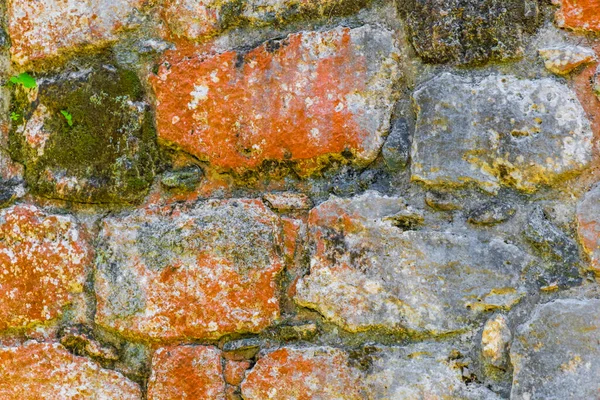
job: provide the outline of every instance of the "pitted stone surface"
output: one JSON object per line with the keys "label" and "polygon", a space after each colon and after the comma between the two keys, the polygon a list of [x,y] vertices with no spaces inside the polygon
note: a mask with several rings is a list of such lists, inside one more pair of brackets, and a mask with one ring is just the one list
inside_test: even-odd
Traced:
{"label": "pitted stone surface", "polygon": [[470,79],[448,73],[443,73],[420,87],[414,94],[414,98],[418,115],[411,153],[412,161],[411,169],[412,179],[430,185],[459,186],[472,181],[487,191],[497,191],[500,185],[511,186],[526,192],[533,192],[541,185],[550,185],[579,173],[590,164],[592,149],[592,131],[584,111],[573,92],[568,87],[551,79],[521,80],[513,76],[493,75],[480,79]]}
{"label": "pitted stone surface", "polygon": [[36,60],[63,55],[78,49],[103,45],[117,39],[120,32],[135,26],[134,19],[135,11],[142,6],[145,0],[42,0],[38,1],[22,0],[8,0],[8,30],[12,43],[11,52],[13,61],[20,65],[24,65]]}
{"label": "pitted stone surface", "polygon": [[129,380],[119,373],[105,369],[83,357],[74,356],[59,344],[29,342],[23,346],[15,347],[0,347],[0,397],[4,400],[29,400],[50,399],[71,400],[88,399],[99,400],[108,399],[131,400],[141,400],[142,394],[139,385]]}
{"label": "pitted stone surface", "polygon": [[294,161],[299,172],[307,172],[320,167],[320,158],[350,153],[358,164],[368,163],[376,157],[389,127],[394,95],[393,85],[400,76],[396,58],[398,52],[392,32],[386,29],[367,25],[356,29],[342,28],[324,32],[302,32],[278,41],[271,41],[245,53],[232,51],[210,56],[182,56],[175,52],[168,53],[156,76],[150,78],[157,96],[157,126],[160,139],[220,168],[238,170],[254,169],[269,161]]}
{"label": "pitted stone surface", "polygon": [[159,348],[154,354],[152,360],[152,370],[148,386],[148,400],[172,400],[189,399],[225,400],[225,382],[223,376],[223,369],[221,365],[221,353],[217,348],[206,346],[173,346]]}
{"label": "pitted stone surface", "polygon": [[285,347],[268,354],[258,360],[253,369],[248,372],[244,381],[241,386],[243,399],[248,400],[270,399],[279,400],[296,399],[300,400],[319,399],[335,399],[356,400],[363,399],[361,391],[361,374],[349,365],[349,357],[344,351],[329,347],[291,348]]}
{"label": "pitted stone surface", "polygon": [[521,271],[532,260],[517,247],[497,238],[484,242],[473,236],[449,232],[423,231],[403,231],[393,224],[393,216],[407,207],[401,199],[381,196],[373,191],[351,199],[332,198],[311,211],[309,219],[309,228],[313,247],[310,273],[297,283],[295,301],[300,305],[317,310],[328,319],[353,332],[377,328],[394,331],[438,335],[465,329],[484,311],[511,308],[525,293],[521,285]]}
{"label": "pitted stone surface", "polygon": [[162,341],[188,339],[214,339],[233,332],[260,332],[279,316],[279,304],[276,277],[283,267],[281,251],[281,226],[279,218],[259,200],[214,200],[192,205],[157,206],[139,210],[127,216],[106,219],[103,223],[97,258],[96,284],[97,304],[96,322],[102,326],[115,330],[128,337]]}
{"label": "pitted stone surface", "polygon": [[83,290],[86,278],[86,270],[91,262],[92,252],[74,218],[68,216],[48,215],[33,205],[19,205],[0,211],[0,331],[9,328],[29,328],[50,322],[60,317],[64,311]]}
{"label": "pitted stone surface", "polygon": [[461,64],[482,64],[488,62],[516,58],[523,54],[524,37],[527,31],[535,28],[538,15],[537,1],[532,0],[409,0],[398,2],[400,10],[406,20],[410,39],[418,54],[427,62]]}
{"label": "pitted stone surface", "polygon": [[595,399],[600,391],[600,383],[597,378],[600,373],[600,349],[598,345],[600,326],[600,300],[596,299],[583,300],[563,299],[537,306],[529,321],[518,328],[513,341],[510,355],[514,370],[511,399],[517,400],[556,399]]}

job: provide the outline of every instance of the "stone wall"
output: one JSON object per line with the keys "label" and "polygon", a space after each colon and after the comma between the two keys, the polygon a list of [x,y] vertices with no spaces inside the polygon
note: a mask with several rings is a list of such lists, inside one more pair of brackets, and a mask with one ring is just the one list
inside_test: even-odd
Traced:
{"label": "stone wall", "polygon": [[600,4],[589,0],[0,0],[0,399],[296,400],[361,399],[597,399],[600,392],[600,289],[595,277],[600,271],[600,146],[600,78]]}

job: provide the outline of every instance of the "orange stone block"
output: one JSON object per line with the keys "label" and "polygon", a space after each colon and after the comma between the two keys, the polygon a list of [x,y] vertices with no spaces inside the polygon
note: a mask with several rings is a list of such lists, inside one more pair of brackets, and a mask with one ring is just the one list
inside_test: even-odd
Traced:
{"label": "orange stone block", "polygon": [[558,26],[577,30],[596,31],[600,30],[600,0],[552,0],[553,4],[559,5],[560,7],[555,16]]}
{"label": "orange stone block", "polygon": [[168,400],[191,399],[214,400],[225,400],[225,384],[221,362],[221,354],[219,350],[213,347],[201,346],[174,346],[172,347],[162,347],[155,352],[152,359],[152,371],[148,386],[148,400]]}
{"label": "orange stone block", "polygon": [[0,348],[0,400],[38,400],[42,399],[63,400],[102,399],[141,400],[142,394],[139,385],[131,381],[117,372],[105,369],[83,357],[76,356],[70,353],[61,344],[53,344],[30,342],[22,346],[16,347]]}
{"label": "orange stone block", "polygon": [[240,171],[258,168],[266,161],[292,161],[302,173],[320,168],[323,156],[351,157],[358,163],[367,164],[376,157],[389,127],[391,112],[395,97],[393,86],[399,75],[395,42],[391,31],[378,27],[364,26],[356,29],[340,28],[325,32],[305,32],[291,35],[282,40],[268,42],[246,53],[231,51],[214,55],[181,54],[177,51],[168,52],[156,76],[150,78],[157,100],[157,126],[160,139],[222,169]]}
{"label": "orange stone block", "polygon": [[246,400],[256,400],[260,399],[283,400],[342,399],[346,400],[363,399],[361,391],[361,376],[359,372],[348,365],[348,355],[342,351],[332,347],[298,349],[292,348],[282,348],[271,353],[258,360],[255,366],[247,375],[245,380],[242,384],[242,397]]}
{"label": "orange stone block", "polygon": [[231,385],[235,386],[240,385],[244,378],[246,370],[250,368],[250,363],[247,361],[241,361],[227,360],[226,362],[224,374],[226,382]]}
{"label": "orange stone block", "polygon": [[281,220],[259,200],[225,200],[202,202],[194,206],[186,205],[159,206],[139,210],[128,216],[105,219],[100,237],[96,278],[97,311],[96,323],[132,338],[160,341],[177,341],[187,339],[215,339],[234,332],[259,332],[279,317],[279,290],[276,277],[283,268],[284,260],[280,250],[283,244]]}
{"label": "orange stone block", "polygon": [[0,330],[11,328],[24,328],[46,323],[61,316],[64,308],[71,303],[76,295],[82,292],[86,277],[86,268],[91,261],[91,251],[73,218],[64,216],[48,215],[32,205],[19,205],[0,211],[0,293]]}

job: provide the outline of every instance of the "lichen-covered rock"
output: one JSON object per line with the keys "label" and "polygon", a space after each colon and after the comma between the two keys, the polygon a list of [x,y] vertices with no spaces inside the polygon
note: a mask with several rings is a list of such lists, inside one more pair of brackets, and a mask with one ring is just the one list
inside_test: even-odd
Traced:
{"label": "lichen-covered rock", "polygon": [[579,240],[584,250],[588,255],[590,259],[590,268],[597,273],[600,272],[600,184],[585,194],[577,209],[577,229]]}
{"label": "lichen-covered rock", "polygon": [[152,360],[151,374],[148,384],[148,400],[170,400],[189,399],[225,400],[225,384],[221,362],[221,352],[214,347],[202,346],[173,346],[159,348],[154,354]]}
{"label": "lichen-covered rock", "polygon": [[278,217],[258,200],[203,201],[195,206],[188,205],[158,206],[138,210],[127,216],[109,218],[103,221],[97,257],[96,287],[97,303],[96,323],[129,337],[163,341],[186,339],[214,339],[233,332],[259,332],[279,316],[279,304],[276,277],[283,267],[281,251],[281,226]]}
{"label": "lichen-covered rock", "polygon": [[168,53],[156,76],[150,77],[157,99],[157,126],[160,139],[220,168],[240,171],[257,168],[267,161],[293,162],[301,173],[319,168],[322,157],[353,155],[357,163],[364,164],[373,160],[377,155],[387,132],[394,98],[394,85],[399,76],[396,59],[397,51],[392,31],[379,27],[364,26],[356,29],[342,28],[324,32],[301,32],[280,40],[270,41],[248,52],[231,51],[211,56],[183,56],[174,51]]}
{"label": "lichen-covered rock", "polygon": [[487,365],[499,368],[505,368],[508,362],[508,347],[512,338],[512,333],[509,328],[507,319],[503,315],[498,315],[487,321],[483,329],[481,342],[482,352],[482,358]]}
{"label": "lichen-covered rock", "polygon": [[443,345],[426,343],[404,347],[376,347],[374,352],[370,353],[371,364],[364,384],[367,394],[366,398],[376,400],[399,399],[447,399],[484,400],[501,399],[496,394],[475,384],[467,386],[463,379],[463,373],[458,360],[453,360],[451,348]]}
{"label": "lichen-covered rock", "polygon": [[482,64],[488,62],[514,58],[522,55],[525,32],[536,26],[538,14],[537,1],[532,0],[409,0],[398,2],[400,10],[406,20],[410,39],[419,56],[427,62],[438,63],[469,64]]}
{"label": "lichen-covered rock", "polygon": [[349,365],[349,356],[341,350],[329,347],[293,348],[284,347],[268,354],[259,359],[252,370],[248,372],[241,386],[242,396],[245,400],[260,400],[265,399],[280,400],[296,399],[300,400],[319,399],[335,399],[356,400],[363,399],[361,391],[361,374]]}
{"label": "lichen-covered rock", "polygon": [[600,373],[600,349],[598,342],[600,327],[600,300],[596,299],[584,300],[564,299],[537,306],[529,321],[518,328],[511,349],[510,355],[514,370],[511,398],[515,400],[558,399],[590,399],[597,398],[600,391],[600,382],[597,378]]}
{"label": "lichen-covered rock", "polygon": [[79,48],[94,47],[100,46],[117,39],[120,32],[135,26],[135,11],[142,6],[145,0],[41,0],[37,1],[23,0],[9,0],[7,9],[8,23],[8,32],[12,42],[11,53],[13,62],[22,65],[37,60],[69,53]]}
{"label": "lichen-covered rock", "polygon": [[22,346],[16,347],[0,347],[0,397],[4,400],[28,400],[51,399],[69,400],[86,399],[101,399],[142,400],[142,395],[140,387],[117,372],[104,369],[98,365],[82,357],[72,355],[61,344],[53,344],[30,342]]}
{"label": "lichen-covered rock", "polygon": [[576,30],[592,31],[595,32],[600,30],[600,4],[595,0],[552,0],[553,4],[560,6],[555,15],[555,20],[559,27],[568,28]]}
{"label": "lichen-covered rock", "polygon": [[50,322],[63,314],[63,309],[73,302],[76,296],[82,292],[86,277],[86,269],[91,260],[91,250],[73,217],[46,214],[35,206],[27,205],[19,205],[0,211],[0,330],[11,328],[27,328]]}
{"label": "lichen-covered rock", "polygon": [[144,102],[144,94],[140,81],[134,72],[103,65],[90,70],[68,72],[58,76],[40,79],[35,89],[25,89],[19,85],[15,86],[12,110],[19,117],[14,121],[10,136],[10,150],[13,157],[26,165],[25,178],[31,190],[41,196],[78,202],[101,203],[135,202],[146,194],[154,176],[154,165],[156,157],[156,135],[148,104]]}
{"label": "lichen-covered rock", "polygon": [[495,225],[506,221],[514,215],[516,211],[515,207],[510,203],[493,200],[485,203],[471,210],[468,215],[468,222],[477,225]]}
{"label": "lichen-covered rock", "polygon": [[269,24],[282,25],[296,19],[327,16],[347,15],[359,10],[370,2],[370,0],[166,0],[162,12],[164,18],[172,33],[176,36],[198,41],[207,39],[226,29],[240,25],[260,26]]}
{"label": "lichen-covered rock", "polygon": [[589,48],[581,46],[563,46],[559,47],[542,48],[538,51],[540,55],[544,60],[545,67],[552,72],[556,74],[563,75],[570,73],[578,67],[594,61],[597,58],[595,52]]}
{"label": "lichen-covered rock", "polygon": [[550,79],[530,80],[520,80],[513,76],[493,75],[480,79],[470,79],[448,73],[444,73],[421,86],[414,94],[417,111],[417,123],[411,152],[412,162],[411,167],[412,179],[430,185],[459,186],[472,181],[487,191],[497,191],[500,185],[511,186],[526,192],[532,192],[542,184],[550,185],[579,173],[590,164],[592,149],[592,132],[584,111],[573,92],[566,86]]}
{"label": "lichen-covered rock", "polygon": [[354,332],[377,328],[420,335],[425,334],[437,335],[463,330],[484,311],[510,308],[525,294],[520,281],[521,271],[531,259],[517,247],[497,238],[484,242],[473,236],[449,232],[403,230],[394,225],[392,216],[407,208],[401,199],[381,196],[373,191],[351,199],[332,198],[311,211],[309,221],[312,246],[310,273],[297,283],[295,301],[300,305],[314,309],[346,329]]}

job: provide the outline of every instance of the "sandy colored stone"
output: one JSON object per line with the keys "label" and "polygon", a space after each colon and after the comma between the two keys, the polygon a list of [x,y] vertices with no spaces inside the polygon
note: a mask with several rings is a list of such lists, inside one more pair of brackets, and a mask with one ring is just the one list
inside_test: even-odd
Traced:
{"label": "sandy colored stone", "polygon": [[563,75],[570,73],[578,67],[594,61],[596,60],[596,55],[593,49],[581,46],[564,46],[560,47],[553,47],[540,49],[538,53],[544,60],[545,67],[552,72],[556,74]]}
{"label": "sandy colored stone", "polygon": [[511,346],[510,357],[514,368],[511,400],[562,399],[566,400],[591,399],[597,398],[600,391],[600,383],[597,378],[600,373],[600,349],[598,345],[600,326],[600,300],[596,299],[583,300],[569,299],[561,299],[537,306],[528,321],[518,328]]}
{"label": "sandy colored stone", "polygon": [[507,75],[491,75],[481,79],[444,73],[422,85],[413,95],[417,112],[417,120],[411,153],[412,161],[411,168],[412,180],[435,186],[461,186],[471,181],[487,191],[496,192],[501,185],[510,186],[526,192],[533,192],[541,185],[551,185],[578,174],[590,165],[592,150],[592,133],[588,119],[576,96],[567,86],[551,79],[525,80]]}
{"label": "sandy colored stone", "polygon": [[185,339],[215,339],[226,334],[237,332],[259,332],[279,317],[278,287],[276,277],[283,267],[283,260],[278,248],[283,244],[280,219],[259,200],[213,200],[191,205],[156,206],[138,210],[129,215],[103,220],[98,251],[96,281],[97,307],[96,322],[102,326],[115,330],[128,337],[165,341]]}
{"label": "sandy colored stone", "polygon": [[375,192],[367,192],[363,195],[348,199],[333,197],[312,210],[309,219],[309,230],[312,249],[310,273],[298,282],[294,299],[299,305],[317,310],[328,319],[352,332],[364,331],[375,328],[421,335],[441,335],[466,329],[483,313],[490,310],[509,309],[525,295],[521,280],[521,272],[532,259],[517,247],[494,237],[484,241],[473,236],[449,231],[404,230],[395,225],[392,217],[407,208],[402,199],[383,196]]}
{"label": "sandy colored stone", "polygon": [[559,6],[559,8],[556,12],[555,17],[556,22],[559,27],[568,28],[576,30],[593,31],[600,31],[600,3],[596,0],[552,0],[552,3]]}
{"label": "sandy colored stone", "polygon": [[32,61],[65,54],[78,48],[97,47],[117,39],[120,32],[135,25],[131,18],[137,8],[143,4],[144,0],[9,0],[7,6],[8,30],[12,43],[11,51],[12,61],[20,65],[24,65]]}
{"label": "sandy colored stone", "polygon": [[72,303],[77,295],[82,293],[86,277],[86,270],[91,260],[91,251],[75,220],[71,217],[47,214],[33,205],[19,205],[0,211],[0,289],[0,330],[11,328],[26,328],[49,322],[61,316],[65,307]]}
{"label": "sandy colored stone", "polygon": [[168,400],[191,399],[216,400],[225,400],[225,382],[223,378],[223,370],[221,364],[221,353],[216,347],[202,346],[173,346],[159,348],[154,354],[152,360],[152,370],[148,385],[148,400]]}
{"label": "sandy colored stone", "polygon": [[482,355],[485,362],[490,365],[497,367],[504,367],[507,361],[508,355],[508,347],[512,338],[512,334],[508,325],[508,322],[504,316],[500,315],[488,320],[485,325],[482,334],[481,344],[482,346]]}
{"label": "sandy colored stone", "polygon": [[400,75],[395,57],[398,53],[392,31],[368,25],[356,29],[340,28],[323,32],[301,32],[279,40],[270,41],[244,53],[232,51],[210,56],[185,55],[172,51],[167,53],[157,75],[150,78],[157,100],[157,126],[160,139],[220,168],[239,171],[258,168],[266,161],[289,161],[295,164],[299,172],[307,173],[319,167],[322,157],[352,155],[356,163],[366,164],[376,157],[389,127],[390,117],[395,95],[393,85]]}
{"label": "sandy colored stone", "polygon": [[312,202],[308,196],[301,193],[284,192],[282,193],[268,193],[263,196],[263,200],[273,209],[281,212],[285,212],[303,210],[309,210],[312,206]]}
{"label": "sandy colored stone", "polygon": [[83,357],[75,356],[59,344],[29,342],[23,346],[15,347],[0,347],[0,397],[4,400],[38,400],[42,399],[63,400],[78,400],[82,399],[101,400],[109,399],[130,400],[141,400],[142,394],[139,385],[129,380],[119,373],[114,371],[105,369]]}
{"label": "sandy colored stone", "polygon": [[349,366],[349,356],[341,350],[329,347],[291,348],[285,347],[274,351],[259,359],[253,368],[247,373],[246,378],[242,384],[242,397],[246,400],[260,400],[264,399],[279,400],[310,400],[315,399],[332,400],[336,399],[353,400],[363,399],[361,392],[361,375],[357,370]]}

